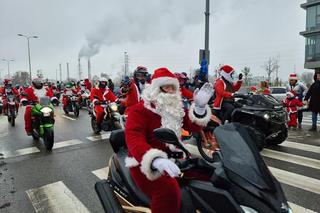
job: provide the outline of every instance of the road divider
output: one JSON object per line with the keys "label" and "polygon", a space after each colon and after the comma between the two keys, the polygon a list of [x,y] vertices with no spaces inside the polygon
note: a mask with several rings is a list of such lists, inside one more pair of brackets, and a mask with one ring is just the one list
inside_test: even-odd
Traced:
{"label": "road divider", "polygon": [[76,213],[80,212],[83,213],[89,213],[89,211],[84,205],[69,189],[61,180],[57,182],[53,183],[38,188],[27,190],[26,192],[34,208],[36,213],[42,213],[49,212],[56,213],[61,212]]}
{"label": "road divider", "polygon": [[76,139],[71,139],[73,140],[69,140],[61,142],[54,143],[53,149],[56,149],[65,147],[79,144],[84,143],[80,140]]}
{"label": "road divider", "polygon": [[40,150],[36,147],[29,147],[27,148],[20,149],[13,151],[6,151],[2,152],[3,156],[3,158],[9,158],[21,156],[31,154],[40,152]]}

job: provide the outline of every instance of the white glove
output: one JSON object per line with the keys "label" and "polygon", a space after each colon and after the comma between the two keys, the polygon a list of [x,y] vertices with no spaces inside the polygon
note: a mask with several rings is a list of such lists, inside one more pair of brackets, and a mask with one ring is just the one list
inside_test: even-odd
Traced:
{"label": "white glove", "polygon": [[193,99],[194,97],[195,107],[195,113],[199,115],[204,115],[205,113],[206,105],[212,96],[213,94],[213,87],[211,83],[206,83],[200,88],[202,89],[197,88],[194,92]]}
{"label": "white glove", "polygon": [[173,162],[167,159],[163,158],[156,158],[152,163],[152,167],[153,167],[158,170],[161,174],[165,171],[172,177],[176,177],[180,175],[178,174],[181,174],[181,172],[178,166]]}

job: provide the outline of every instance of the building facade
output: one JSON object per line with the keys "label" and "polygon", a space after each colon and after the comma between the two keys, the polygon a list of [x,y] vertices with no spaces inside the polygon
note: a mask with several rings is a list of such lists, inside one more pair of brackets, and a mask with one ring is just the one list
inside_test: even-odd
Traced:
{"label": "building facade", "polygon": [[301,5],[302,8],[306,10],[306,27],[305,31],[299,33],[303,36],[306,38],[305,49],[305,62],[304,67],[307,69],[313,69],[318,72],[320,72],[320,0],[307,0],[307,2],[302,4]]}

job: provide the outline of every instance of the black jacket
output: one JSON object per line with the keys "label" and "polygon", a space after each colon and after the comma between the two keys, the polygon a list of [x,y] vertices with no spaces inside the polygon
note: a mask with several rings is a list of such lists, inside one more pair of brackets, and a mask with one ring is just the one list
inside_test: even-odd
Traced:
{"label": "black jacket", "polygon": [[317,112],[320,113],[320,80],[317,80],[311,85],[305,97],[305,100],[309,100],[310,99],[309,109],[313,112]]}

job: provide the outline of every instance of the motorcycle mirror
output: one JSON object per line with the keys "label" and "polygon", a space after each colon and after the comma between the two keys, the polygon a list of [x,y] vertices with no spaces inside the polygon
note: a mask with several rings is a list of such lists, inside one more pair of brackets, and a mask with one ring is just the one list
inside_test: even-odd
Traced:
{"label": "motorcycle mirror", "polygon": [[188,159],[190,155],[191,156],[190,152],[180,143],[175,133],[171,129],[165,128],[158,128],[153,131],[156,138],[160,140],[161,142],[174,145],[180,149],[186,154],[186,155]]}

